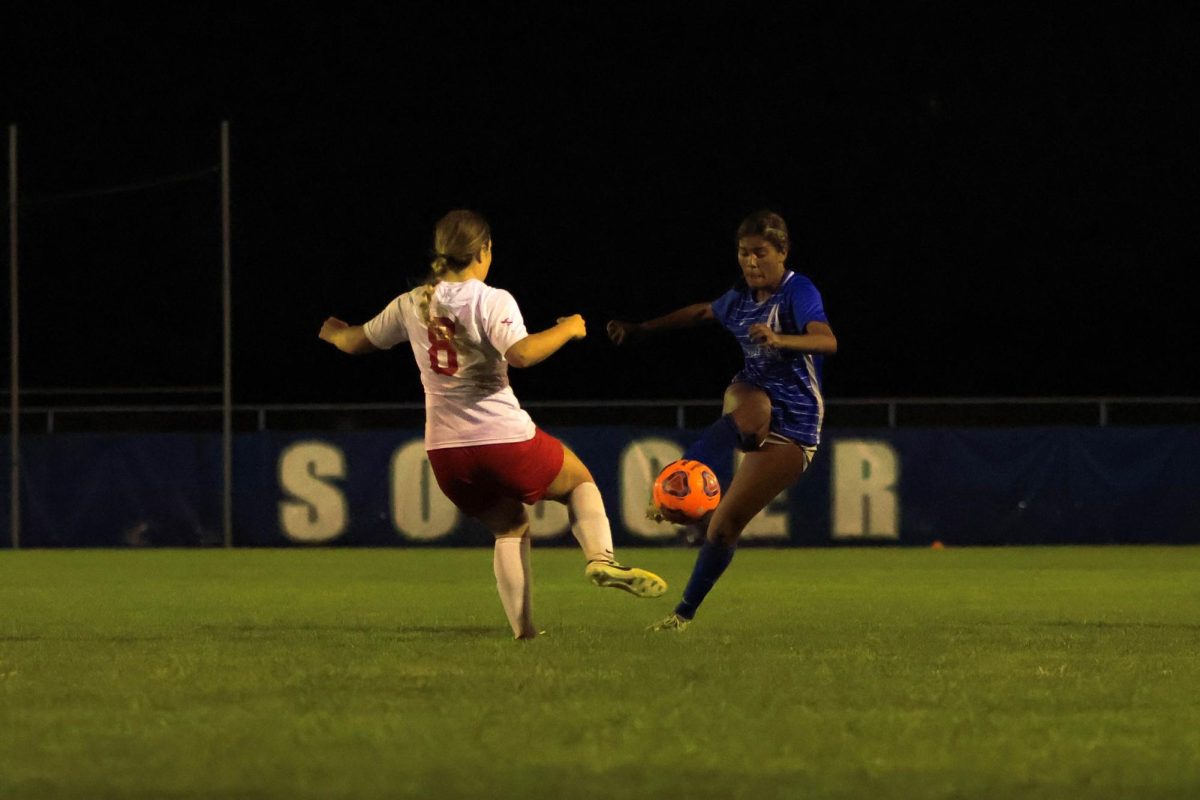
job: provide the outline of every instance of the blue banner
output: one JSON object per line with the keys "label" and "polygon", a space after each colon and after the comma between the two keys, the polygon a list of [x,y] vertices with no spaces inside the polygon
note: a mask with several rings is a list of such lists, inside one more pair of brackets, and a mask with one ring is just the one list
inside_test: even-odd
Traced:
{"label": "blue banner", "polygon": [[[829,433],[808,474],[751,522],[742,539],[745,544],[826,545],[840,543],[965,544],[1198,543],[1200,534],[1200,428],[1021,428],[1003,429],[836,430]],[[239,434],[234,443],[234,543],[241,546],[319,545],[388,546],[487,545],[492,538],[480,525],[462,516],[436,487],[418,430]],[[223,542],[221,437],[213,434],[53,434],[22,437],[22,547],[209,546]],[[682,530],[644,518],[652,479],[697,434],[670,429],[580,427],[549,430],[575,450],[592,471],[605,500],[617,545],[675,544],[682,541]],[[531,509],[533,535],[544,543],[573,543],[564,506],[545,502]],[[8,513],[0,518],[0,546],[11,547]],[[8,509],[8,474],[0,485]]]}

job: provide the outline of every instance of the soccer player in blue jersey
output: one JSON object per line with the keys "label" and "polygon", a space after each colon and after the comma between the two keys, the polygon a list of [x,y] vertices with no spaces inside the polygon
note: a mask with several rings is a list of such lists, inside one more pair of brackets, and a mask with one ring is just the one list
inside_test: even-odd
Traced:
{"label": "soccer player in blue jersey", "polygon": [[[801,478],[817,452],[824,412],[821,378],[823,357],[836,353],[837,342],[824,310],[820,294],[810,279],[786,268],[790,242],[785,221],[773,211],[759,211],[744,219],[737,231],[737,252],[743,280],[715,301],[690,305],[644,323],[609,321],[606,332],[618,346],[653,333],[716,321],[734,335],[744,352],[744,366],[725,391],[723,416],[686,450],[684,457],[707,463],[722,479],[722,502],[704,521],[706,535],[682,599],[670,616],[652,627],[657,630],[682,630],[690,623],[707,594],[731,562],[740,535],[753,517],[781,492]],[[731,482],[722,475],[724,465],[731,465],[735,446],[746,454]],[[661,517],[681,525],[689,521],[660,509]]]}

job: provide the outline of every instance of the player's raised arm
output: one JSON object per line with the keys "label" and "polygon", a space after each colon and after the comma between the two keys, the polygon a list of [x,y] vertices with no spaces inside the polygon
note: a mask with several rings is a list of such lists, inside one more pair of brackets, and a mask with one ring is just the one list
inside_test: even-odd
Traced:
{"label": "player's raised arm", "polygon": [[374,352],[379,349],[367,338],[361,325],[351,325],[335,317],[329,317],[324,322],[319,333],[319,338],[332,344],[343,352],[356,355]]}
{"label": "player's raised arm", "polygon": [[648,334],[669,330],[692,327],[715,320],[711,302],[690,305],[649,321],[638,323],[615,320],[607,322],[606,330],[609,337],[615,344],[619,345],[633,342]]}
{"label": "player's raised arm", "polygon": [[514,344],[505,352],[505,357],[511,366],[521,368],[533,366],[549,357],[570,341],[584,338],[586,334],[586,325],[581,315],[575,314],[568,317],[559,318],[556,325],[543,331],[527,336]]}

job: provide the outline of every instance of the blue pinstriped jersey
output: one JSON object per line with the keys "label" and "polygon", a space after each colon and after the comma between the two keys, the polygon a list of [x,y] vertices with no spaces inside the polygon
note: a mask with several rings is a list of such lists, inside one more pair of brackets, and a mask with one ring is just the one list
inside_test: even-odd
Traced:
{"label": "blue pinstriped jersey", "polygon": [[767,392],[772,402],[772,430],[805,445],[819,445],[824,413],[824,402],[821,385],[822,356],[758,345],[750,340],[748,330],[753,324],[766,323],[776,332],[786,335],[800,335],[810,321],[828,322],[819,292],[809,278],[787,270],[778,289],[766,301],[758,302],[749,288],[732,289],[713,302],[712,307],[716,319],[735,336],[743,351],[745,367],[732,380],[752,384]]}

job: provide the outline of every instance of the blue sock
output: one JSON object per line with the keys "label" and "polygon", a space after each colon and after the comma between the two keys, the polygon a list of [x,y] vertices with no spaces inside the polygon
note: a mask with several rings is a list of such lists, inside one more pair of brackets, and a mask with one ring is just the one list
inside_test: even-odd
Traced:
{"label": "blue sock", "polygon": [[682,600],[675,609],[676,615],[691,620],[706,596],[731,562],[737,547],[718,544],[706,540],[700,550],[692,574],[684,591]]}
{"label": "blue sock", "polygon": [[733,463],[733,452],[740,442],[740,434],[730,415],[724,415],[702,432],[699,438],[690,444],[685,450],[682,458],[699,461],[707,465],[713,472],[720,484],[722,491],[727,490],[732,479]]}

